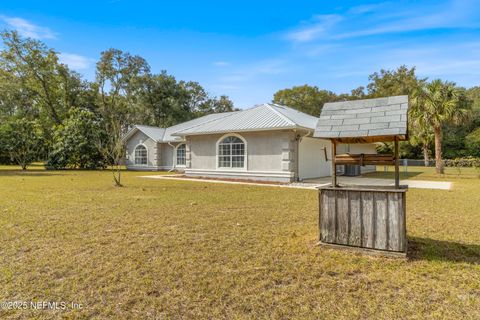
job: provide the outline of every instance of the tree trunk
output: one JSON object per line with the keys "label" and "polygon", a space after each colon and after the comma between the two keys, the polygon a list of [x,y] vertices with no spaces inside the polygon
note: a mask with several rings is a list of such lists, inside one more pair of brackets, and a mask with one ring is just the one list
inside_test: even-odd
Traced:
{"label": "tree trunk", "polygon": [[429,166],[429,162],[428,145],[424,144],[423,143],[422,148],[424,159],[424,163],[425,167],[428,167]]}
{"label": "tree trunk", "polygon": [[112,167],[112,171],[115,184],[116,187],[123,187],[123,185],[121,183],[121,170],[119,165]]}
{"label": "tree trunk", "polygon": [[441,138],[442,140],[442,134],[441,127],[434,127],[435,145],[435,151],[436,169],[436,173],[439,174],[444,174],[444,167],[442,157],[442,143]]}

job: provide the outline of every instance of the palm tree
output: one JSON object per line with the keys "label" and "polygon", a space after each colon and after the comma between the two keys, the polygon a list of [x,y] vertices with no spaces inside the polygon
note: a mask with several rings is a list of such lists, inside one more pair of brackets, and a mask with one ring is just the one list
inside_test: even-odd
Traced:
{"label": "palm tree", "polygon": [[430,160],[430,147],[434,140],[434,135],[432,127],[428,126],[421,126],[416,119],[412,117],[411,120],[411,129],[410,129],[413,133],[409,139],[412,146],[421,146],[424,159],[424,163],[425,167],[429,166]]}
{"label": "palm tree", "polygon": [[428,127],[433,129],[434,136],[435,150],[436,170],[437,174],[444,174],[444,167],[442,159],[442,126],[447,123],[459,123],[467,117],[469,111],[466,104],[461,103],[461,91],[456,87],[454,83],[437,79],[421,87],[413,94],[412,107],[410,113],[413,123],[415,123],[420,132],[424,131],[428,133]]}

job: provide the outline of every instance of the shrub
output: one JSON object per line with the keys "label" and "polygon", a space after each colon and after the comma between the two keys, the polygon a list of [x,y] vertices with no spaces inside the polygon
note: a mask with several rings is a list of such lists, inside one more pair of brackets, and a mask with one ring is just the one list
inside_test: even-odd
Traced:
{"label": "shrub", "polygon": [[105,168],[105,160],[98,147],[99,140],[105,137],[105,133],[99,119],[91,111],[77,109],[73,109],[70,114],[69,118],[61,125],[56,128],[54,134],[54,141],[52,150],[49,155],[46,165],[47,169],[60,169],[69,168],[90,169]]}
{"label": "shrub", "polygon": [[12,119],[0,126],[0,139],[2,156],[0,156],[0,160],[3,162],[11,162],[20,165],[24,171],[31,163],[39,158],[43,145],[42,131],[38,121],[20,118],[16,119]]}
{"label": "shrub", "polygon": [[469,157],[458,158],[452,159],[448,159],[444,160],[444,163],[446,167],[467,167],[480,168],[480,158],[471,156]]}
{"label": "shrub", "polygon": [[469,134],[468,134],[465,139],[465,144],[467,147],[470,153],[471,154],[475,156],[480,157],[480,128],[478,128]]}

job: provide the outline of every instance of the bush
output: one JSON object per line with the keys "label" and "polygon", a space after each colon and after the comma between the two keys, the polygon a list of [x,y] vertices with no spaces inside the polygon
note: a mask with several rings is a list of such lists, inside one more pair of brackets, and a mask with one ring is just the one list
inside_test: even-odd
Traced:
{"label": "bush", "polygon": [[5,129],[6,129],[5,125],[1,125],[3,126],[0,126],[0,164],[8,165],[13,164],[14,164],[14,162],[10,155],[9,150],[7,146],[6,135]]}
{"label": "bush", "polygon": [[480,157],[480,128],[478,128],[469,134],[468,134],[465,139],[465,144],[467,147],[470,153],[474,156]]}
{"label": "bush", "polygon": [[62,169],[69,168],[90,169],[105,168],[105,160],[98,147],[99,141],[105,137],[105,132],[100,120],[91,111],[77,109],[73,109],[70,113],[69,118],[61,125],[55,128],[53,148],[49,155],[46,165],[47,169]]}
{"label": "bush", "polygon": [[31,163],[39,158],[43,145],[43,140],[42,131],[38,121],[21,118],[13,118],[0,126],[0,148],[1,153],[0,160],[7,163],[14,163],[20,165],[24,171]]}
{"label": "bush", "polygon": [[448,159],[444,160],[444,163],[446,167],[467,167],[480,168],[480,158],[470,156],[470,157],[457,158],[453,159]]}

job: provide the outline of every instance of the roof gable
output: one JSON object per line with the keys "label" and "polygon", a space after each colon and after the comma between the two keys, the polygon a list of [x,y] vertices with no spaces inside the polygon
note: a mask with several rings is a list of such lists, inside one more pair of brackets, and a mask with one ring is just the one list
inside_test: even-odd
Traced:
{"label": "roof gable", "polygon": [[128,140],[135,132],[140,131],[156,142],[158,142],[162,141],[165,132],[165,128],[156,127],[143,125],[134,125],[127,133],[123,138],[124,141]]}

